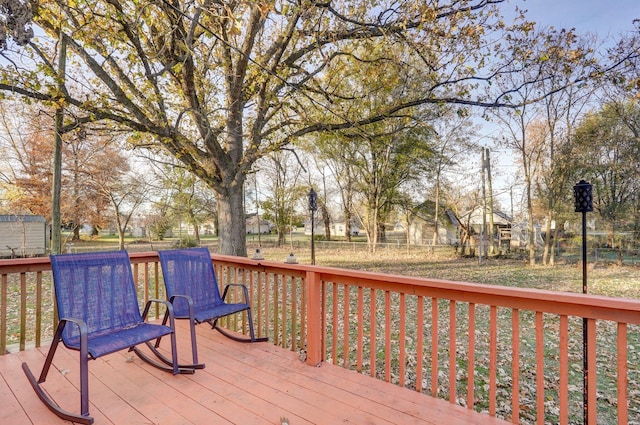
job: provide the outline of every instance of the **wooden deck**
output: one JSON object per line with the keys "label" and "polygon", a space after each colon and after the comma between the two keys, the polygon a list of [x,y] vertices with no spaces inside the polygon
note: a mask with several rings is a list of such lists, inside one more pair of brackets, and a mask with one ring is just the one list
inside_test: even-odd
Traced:
{"label": "wooden deck", "polygon": [[[173,376],[153,368],[126,352],[116,353],[90,362],[90,411],[97,424],[280,424],[287,417],[289,425],[350,423],[357,424],[506,424],[498,419],[335,366],[326,364],[316,368],[301,362],[297,354],[266,343],[242,344],[226,338],[203,324],[197,327],[200,360],[206,362],[206,368],[191,375]],[[34,374],[38,377],[48,347],[0,356],[0,424],[60,424],[69,423],[58,418],[42,404],[30,386],[21,368],[22,361],[28,362]],[[57,352],[45,386],[50,395],[63,407],[74,412],[79,412],[77,352],[61,348]],[[178,321],[178,344],[180,348],[188,347],[186,321]],[[186,363],[190,357],[188,350],[182,350],[180,356]]]}

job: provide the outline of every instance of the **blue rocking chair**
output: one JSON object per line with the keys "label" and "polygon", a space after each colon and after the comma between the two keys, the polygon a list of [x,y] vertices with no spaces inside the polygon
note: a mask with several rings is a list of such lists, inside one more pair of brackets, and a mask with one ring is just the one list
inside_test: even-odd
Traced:
{"label": "blue rocking chair", "polygon": [[[178,366],[172,304],[163,300],[150,300],[141,315],[132,274],[129,256],[126,251],[52,255],[51,260],[57,306],[60,319],[40,376],[37,380],[26,363],[22,363],[23,370],[40,399],[58,416],[69,421],[86,424],[93,424],[93,419],[89,414],[88,361],[124,349],[135,352],[142,360],[170,373],[193,373],[194,369],[182,369]],[[81,414],[76,414],[62,409],[50,398],[41,385],[45,381],[60,340],[67,348],[80,351],[80,376]],[[153,352],[155,347],[148,342],[170,334],[172,357],[171,366],[153,360],[137,348],[139,344],[146,343]],[[165,303],[169,325],[146,323],[145,319],[152,303]]]}
{"label": "blue rocking chair", "polygon": [[[201,368],[205,365],[198,363],[195,324],[206,322],[226,336],[239,342],[254,342],[267,341],[269,338],[257,338],[254,330],[247,286],[240,284],[227,284],[221,297],[210,254],[206,247],[195,248],[159,251],[164,281],[168,300],[173,304],[175,319],[189,319],[192,345],[193,363],[190,367]],[[218,325],[218,320],[223,317],[246,311],[250,334],[250,338],[238,337]],[[244,303],[228,303],[224,301],[231,286],[237,286],[243,288]],[[163,323],[169,318],[165,315]],[[158,339],[156,346],[160,343]]]}

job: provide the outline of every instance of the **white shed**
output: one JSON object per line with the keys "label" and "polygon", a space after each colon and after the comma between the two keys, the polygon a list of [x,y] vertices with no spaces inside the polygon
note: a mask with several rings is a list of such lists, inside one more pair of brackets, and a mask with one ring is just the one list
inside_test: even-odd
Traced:
{"label": "white shed", "polygon": [[44,216],[32,215],[0,215],[0,258],[23,257],[42,256],[46,254],[47,240],[47,224]]}
{"label": "white shed", "polygon": [[260,219],[256,216],[251,217],[246,219],[246,230],[247,234],[257,234],[259,233],[264,234],[268,234],[274,229],[274,224],[268,220]]}

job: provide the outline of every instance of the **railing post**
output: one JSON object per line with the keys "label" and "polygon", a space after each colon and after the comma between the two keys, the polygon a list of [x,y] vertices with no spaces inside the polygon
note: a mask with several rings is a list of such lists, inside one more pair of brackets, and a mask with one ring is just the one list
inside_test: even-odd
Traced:
{"label": "railing post", "polygon": [[313,271],[307,271],[305,280],[307,287],[307,321],[308,325],[307,336],[307,356],[306,363],[313,366],[319,366],[323,360],[322,349],[322,340],[323,336],[321,314],[321,282],[320,275]]}

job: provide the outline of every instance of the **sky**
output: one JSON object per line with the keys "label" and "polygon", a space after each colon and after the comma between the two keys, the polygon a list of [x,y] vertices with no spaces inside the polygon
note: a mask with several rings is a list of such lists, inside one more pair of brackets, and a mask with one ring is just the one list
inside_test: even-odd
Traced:
{"label": "sky", "polygon": [[633,30],[632,19],[636,18],[640,19],[640,0],[517,0],[510,0],[511,6],[518,4],[522,8],[528,10],[527,17],[543,26],[553,26],[557,28],[575,28],[578,33],[596,33],[603,37]]}
{"label": "sky", "polygon": [[[594,33],[598,35],[598,40],[602,40],[632,31],[634,27],[632,22],[634,18],[640,19],[640,0],[507,0],[508,4],[501,6],[505,15],[517,5],[522,9],[527,10],[526,16],[528,21],[534,21],[541,27],[553,26],[557,29],[563,28],[567,29],[574,28],[578,34]],[[520,165],[514,165],[512,157],[505,151],[494,146],[491,150],[492,165],[495,167],[492,171],[494,178],[493,193],[507,213],[511,211],[511,201],[509,187],[515,182],[513,177],[518,171]],[[480,131],[480,141],[488,139],[501,133],[494,125],[484,122]],[[519,196],[514,189],[514,203],[518,203]],[[480,154],[478,154],[478,168],[480,168]]]}

